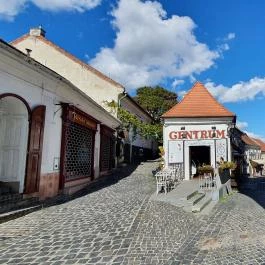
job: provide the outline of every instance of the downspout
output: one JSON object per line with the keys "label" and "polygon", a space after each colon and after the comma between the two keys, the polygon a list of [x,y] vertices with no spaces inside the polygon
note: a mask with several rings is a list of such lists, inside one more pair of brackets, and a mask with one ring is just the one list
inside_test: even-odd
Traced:
{"label": "downspout", "polygon": [[[118,100],[118,107],[121,107],[121,101],[125,98],[127,97],[127,92],[125,91],[125,87],[122,93],[123,94]],[[130,146],[129,163],[133,162],[132,161],[132,139],[129,139],[130,143],[129,144]]]}

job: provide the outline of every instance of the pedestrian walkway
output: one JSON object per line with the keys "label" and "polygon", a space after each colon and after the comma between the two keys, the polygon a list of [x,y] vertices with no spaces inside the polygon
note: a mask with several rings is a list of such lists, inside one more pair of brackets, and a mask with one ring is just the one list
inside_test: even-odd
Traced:
{"label": "pedestrian walkway", "polygon": [[45,265],[74,264],[106,264],[140,265],[187,264],[225,264],[265,264],[265,216],[264,203],[265,194],[261,192],[256,193],[260,197],[253,196],[249,198],[248,194],[236,193],[224,199],[215,206],[208,215],[197,216],[167,202],[150,199],[156,189],[155,180],[151,172],[157,165],[149,161],[140,165],[132,172],[123,172],[125,177],[117,177],[114,182],[74,200],[37,211],[20,218],[0,224],[0,264],[38,264]]}

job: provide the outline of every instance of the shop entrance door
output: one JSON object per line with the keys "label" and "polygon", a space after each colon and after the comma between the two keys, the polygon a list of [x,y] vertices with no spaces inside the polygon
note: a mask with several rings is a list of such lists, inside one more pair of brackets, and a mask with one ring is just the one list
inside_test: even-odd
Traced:
{"label": "shop entrance door", "polygon": [[29,124],[28,119],[29,119],[27,107],[25,105],[21,100],[15,97],[11,96],[7,96],[0,99],[0,194],[11,193],[23,193],[26,162],[27,148]]}
{"label": "shop entrance door", "polygon": [[211,159],[210,150],[210,146],[190,146],[190,171],[191,169],[190,175],[194,177],[198,176],[198,167],[204,165],[211,165]]}

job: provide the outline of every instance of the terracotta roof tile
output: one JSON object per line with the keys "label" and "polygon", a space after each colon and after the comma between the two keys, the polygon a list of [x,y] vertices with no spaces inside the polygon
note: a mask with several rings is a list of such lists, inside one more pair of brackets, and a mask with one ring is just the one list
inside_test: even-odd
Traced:
{"label": "terracotta roof tile", "polygon": [[181,102],[177,104],[164,114],[161,116],[165,118],[182,117],[235,117],[235,114],[226,109],[226,108],[217,101],[205,87],[202,83],[196,82],[189,92],[186,94]]}
{"label": "terracotta roof tile", "polygon": [[260,147],[262,152],[265,152],[265,143],[261,140],[256,138],[252,138]]}
{"label": "terracotta roof tile", "polygon": [[253,146],[260,147],[253,139],[246,134],[243,134],[241,137],[242,140],[245,144]]}

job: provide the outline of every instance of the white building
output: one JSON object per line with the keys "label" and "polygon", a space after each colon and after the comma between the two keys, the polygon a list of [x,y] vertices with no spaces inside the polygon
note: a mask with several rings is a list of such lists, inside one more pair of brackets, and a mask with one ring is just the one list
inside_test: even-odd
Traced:
{"label": "white building", "polygon": [[241,137],[242,140],[245,144],[244,152],[245,158],[245,163],[246,165],[245,170],[246,170],[245,174],[252,176],[257,175],[257,169],[254,165],[259,166],[257,165],[262,164],[261,161],[261,148],[259,144],[252,138],[247,135],[248,134],[243,134]]}
{"label": "white building", "polygon": [[114,153],[113,140],[115,129],[120,126],[120,122],[85,93],[60,75],[31,58],[7,43],[0,41],[0,193],[9,192],[29,194],[43,198],[55,196],[59,192],[71,193],[87,185],[94,179],[99,177],[100,166],[107,170],[113,166]]}
{"label": "white building", "polygon": [[[45,37],[45,31],[41,28],[35,28],[30,30],[29,34],[25,35],[10,43],[15,47],[23,52],[29,49],[31,57],[63,76],[108,111],[110,110],[106,105],[106,101],[109,102],[114,101],[137,116],[142,120],[149,122],[153,119],[129,96],[128,96],[123,86],[77,58],[52,42]],[[124,156],[129,157],[131,162],[133,151],[131,150],[137,150],[137,154],[143,149],[147,149],[145,153],[152,153],[152,147],[156,148],[155,144],[153,144],[151,140],[142,139],[139,135],[135,141],[131,141],[131,136],[127,142],[129,145],[130,154],[123,154],[123,148],[121,148],[121,152],[116,152],[119,156],[118,160],[123,161]],[[116,117],[117,113],[111,113]]]}
{"label": "white building", "polygon": [[[157,149],[157,145],[155,141],[143,139],[139,134],[134,135],[133,130],[130,130],[124,140],[124,158],[121,158],[127,163],[140,161],[144,158],[150,158],[155,154],[153,154]],[[121,97],[120,106],[125,109],[132,113],[140,120],[145,123],[152,123],[153,119],[139,104],[128,95],[125,97]]]}
{"label": "white building", "polygon": [[165,154],[165,167],[177,164],[183,168],[185,180],[190,180],[194,174],[193,169],[203,164],[210,165],[215,168],[218,162],[222,158],[226,161],[231,161],[230,129],[234,126],[236,119],[235,114],[229,111],[216,100],[201,83],[196,82],[190,91],[186,94],[181,102],[176,105],[162,116],[164,121],[163,134],[163,143]]}

